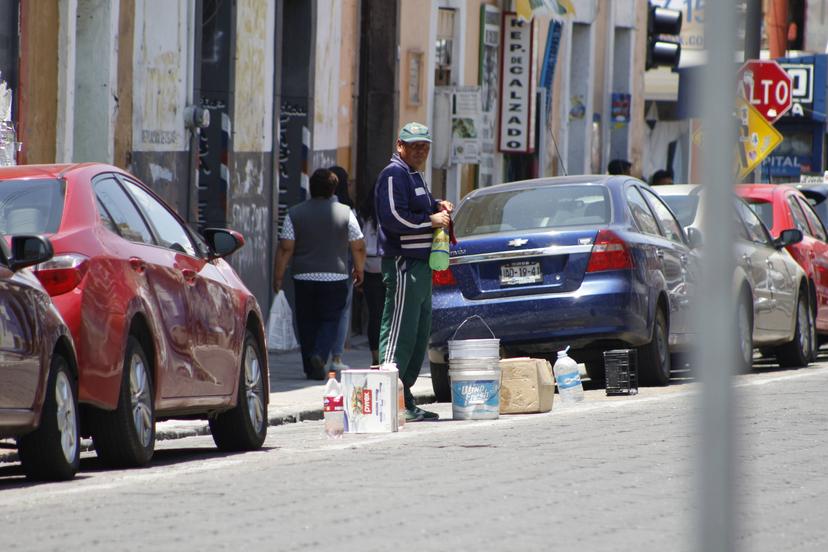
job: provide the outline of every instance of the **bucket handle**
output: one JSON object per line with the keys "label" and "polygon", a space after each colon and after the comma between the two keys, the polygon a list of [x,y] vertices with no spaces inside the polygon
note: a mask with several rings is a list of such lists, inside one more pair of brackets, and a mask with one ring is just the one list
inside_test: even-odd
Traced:
{"label": "bucket handle", "polygon": [[454,341],[459,330],[468,322],[473,319],[479,319],[490,333],[493,339],[497,339],[494,333],[489,326],[485,321],[480,315],[474,314],[465,319],[456,329],[452,336],[452,341]]}

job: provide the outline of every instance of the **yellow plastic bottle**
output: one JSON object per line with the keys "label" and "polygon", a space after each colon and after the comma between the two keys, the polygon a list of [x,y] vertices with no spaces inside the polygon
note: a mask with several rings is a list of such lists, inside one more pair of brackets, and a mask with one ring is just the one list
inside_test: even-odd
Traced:
{"label": "yellow plastic bottle", "polygon": [[439,271],[446,270],[449,265],[449,235],[444,228],[436,228],[433,234],[432,248],[429,258],[429,265],[432,270]]}

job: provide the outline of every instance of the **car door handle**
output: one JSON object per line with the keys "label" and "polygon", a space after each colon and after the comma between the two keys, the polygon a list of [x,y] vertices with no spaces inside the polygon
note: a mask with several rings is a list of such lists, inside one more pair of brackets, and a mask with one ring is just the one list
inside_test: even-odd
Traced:
{"label": "car door handle", "polygon": [[182,269],[181,272],[183,276],[185,281],[189,284],[194,284],[197,274],[194,270],[190,269]]}
{"label": "car door handle", "polygon": [[139,258],[135,257],[130,257],[129,262],[130,266],[139,274],[143,274],[146,270],[147,265],[146,262]]}

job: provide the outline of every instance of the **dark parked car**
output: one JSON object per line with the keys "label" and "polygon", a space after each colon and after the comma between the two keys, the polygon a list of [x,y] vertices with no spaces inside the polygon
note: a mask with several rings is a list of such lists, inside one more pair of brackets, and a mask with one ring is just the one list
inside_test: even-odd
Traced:
{"label": "dark parked car", "polygon": [[618,348],[638,348],[639,370],[643,383],[666,385],[670,379],[671,355],[690,344],[689,307],[695,285],[697,258],[674,214],[647,185],[627,176],[576,176],[521,181],[475,190],[458,205],[454,221],[458,243],[451,247],[450,269],[434,273],[433,320],[429,355],[435,392],[442,401],[449,398],[447,343],[460,323],[472,314],[480,314],[500,340],[507,356],[547,355],[571,345],[573,357],[585,363],[590,378],[604,380],[603,350]]}
{"label": "dark parked car", "polygon": [[0,238],[0,437],[17,437],[19,456],[27,477],[34,479],[62,480],[72,478],[78,469],[80,448],[77,397],[77,368],[74,346],[69,331],[45,290],[27,267],[48,260],[52,255],[52,247],[48,240],[40,236],[20,236],[11,237],[11,248]]}
{"label": "dark parked car", "polygon": [[221,450],[248,450],[261,447],[267,432],[268,370],[262,314],[256,300],[225,258],[244,245],[243,236],[229,229],[205,229],[201,235],[191,230],[170,207],[134,176],[110,165],[90,164],[24,166],[0,168],[0,203],[3,215],[17,227],[50,235],[55,257],[35,267],[35,273],[52,298],[72,334],[78,353],[78,399],[81,404],[81,435],[92,435],[97,455],[107,465],[130,466],[146,464],[153,457],[156,420],[182,417],[208,419],[213,439]]}

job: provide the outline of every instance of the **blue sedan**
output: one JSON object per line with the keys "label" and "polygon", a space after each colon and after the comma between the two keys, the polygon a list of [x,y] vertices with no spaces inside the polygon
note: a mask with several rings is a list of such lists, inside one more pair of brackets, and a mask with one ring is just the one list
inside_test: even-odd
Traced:
{"label": "blue sedan", "polygon": [[[671,354],[687,347],[692,338],[689,309],[697,274],[697,256],[674,215],[661,199],[643,182],[627,176],[594,176],[584,175],[520,181],[476,190],[464,198],[455,211],[454,224],[458,244],[452,245],[449,270],[433,273],[433,318],[429,354],[434,390],[439,400],[450,400],[447,346],[461,323],[472,315],[480,315],[499,339],[505,356],[550,356],[570,345],[573,358],[585,363],[591,380],[604,381],[603,351],[616,348],[638,348],[638,373],[642,384],[668,385],[671,368]],[[455,339],[490,337],[484,328],[472,334],[469,323],[462,328]]]}

